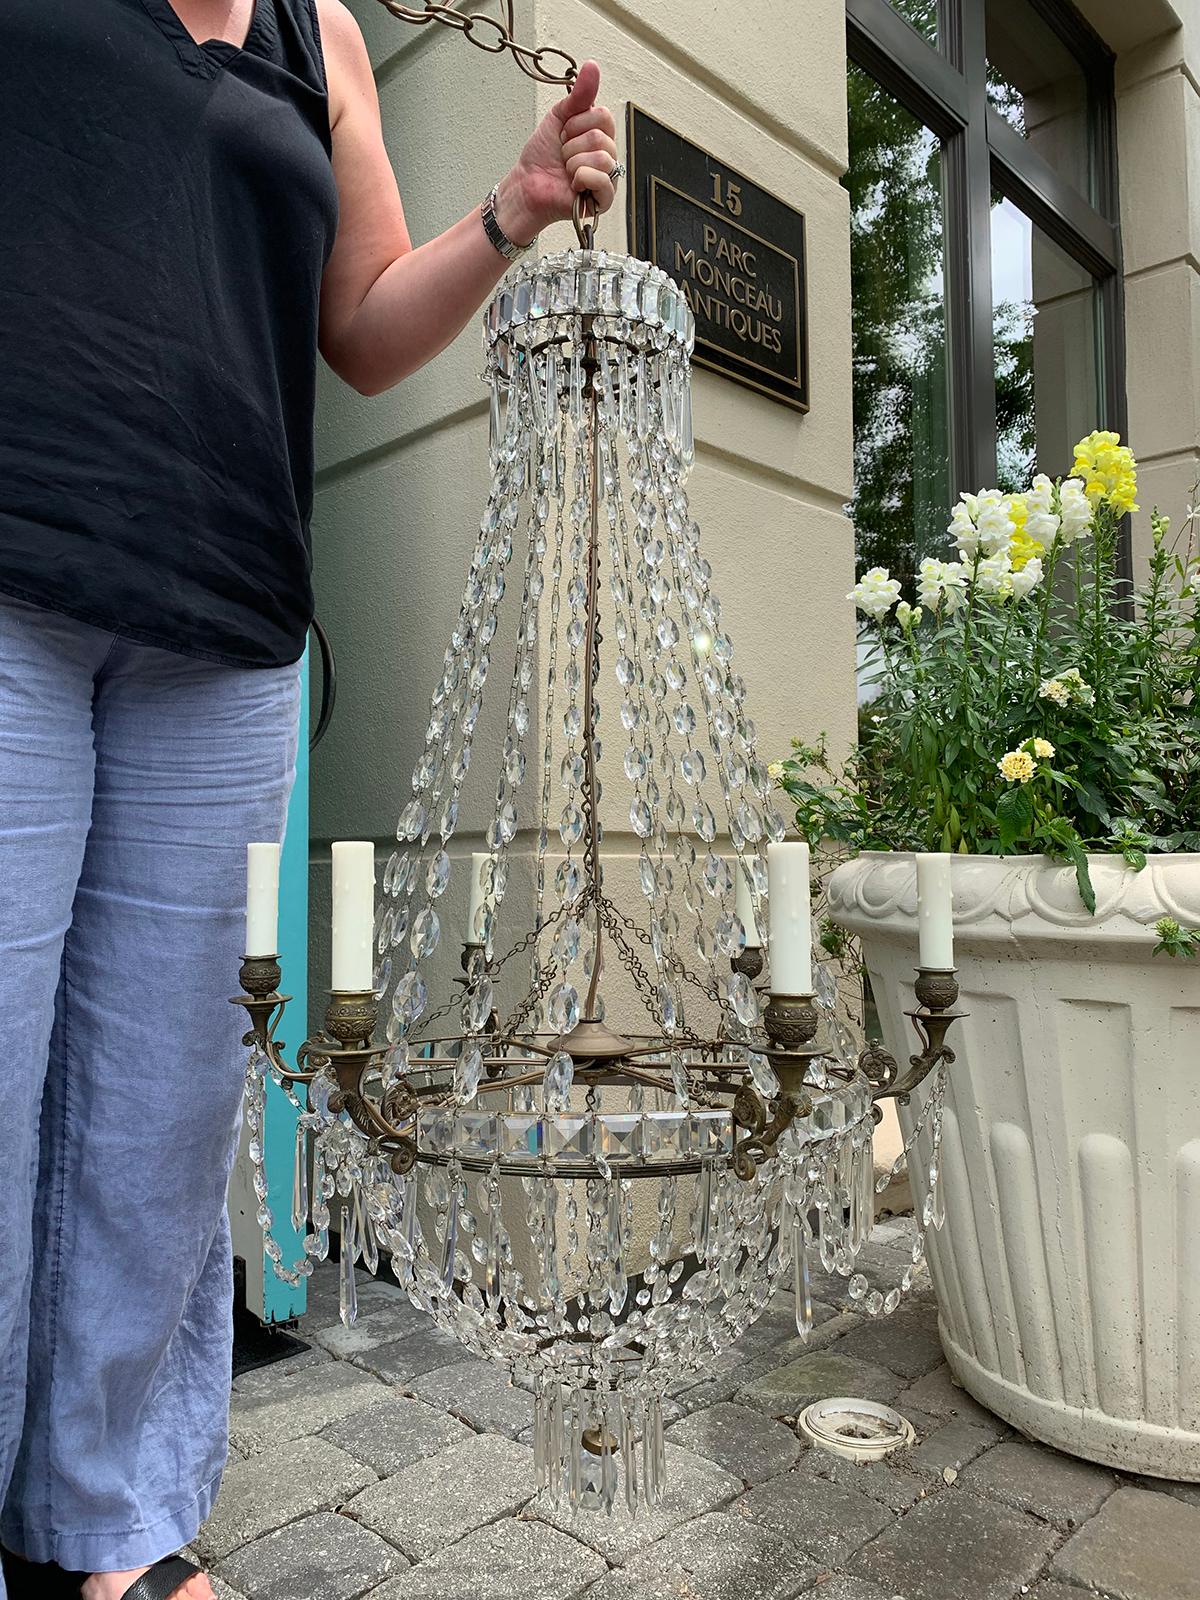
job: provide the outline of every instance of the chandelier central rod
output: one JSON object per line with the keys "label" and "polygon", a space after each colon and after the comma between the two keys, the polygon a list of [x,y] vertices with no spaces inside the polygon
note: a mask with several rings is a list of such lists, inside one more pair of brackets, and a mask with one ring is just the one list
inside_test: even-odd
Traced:
{"label": "chandelier central rod", "polygon": [[587,828],[586,868],[593,901],[595,943],[592,972],[583,1017],[594,1021],[602,966],[603,919],[595,727],[595,685],[599,670],[600,636],[598,622],[599,572],[599,469],[600,465],[597,386],[595,380],[598,360],[593,318],[585,321],[586,345],[582,364],[588,389],[588,426],[590,433],[590,498],[586,595],[585,674],[583,720],[584,761],[584,806]]}

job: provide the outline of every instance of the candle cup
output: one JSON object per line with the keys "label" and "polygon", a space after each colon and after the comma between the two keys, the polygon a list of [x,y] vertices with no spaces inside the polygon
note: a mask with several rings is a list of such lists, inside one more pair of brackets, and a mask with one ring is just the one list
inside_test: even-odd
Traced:
{"label": "candle cup", "polygon": [[752,984],[762,973],[765,966],[765,959],[760,945],[747,945],[731,962],[732,970],[747,978]]}
{"label": "candle cup", "polygon": [[282,977],[282,972],[277,954],[267,955],[248,955],[243,957],[239,977],[246,995],[258,1001],[277,994]]}
{"label": "candle cup", "polygon": [[940,968],[934,969],[922,966],[918,971],[914,987],[915,996],[922,1008],[928,1012],[941,1013],[951,1010],[959,999],[959,987],[956,976],[956,968]]}
{"label": "candle cup", "polygon": [[808,1054],[814,1055],[820,1053],[811,1048],[819,1027],[820,1016],[813,994],[795,995],[783,995],[772,992],[764,1013],[764,1023],[773,1052],[786,1055]]}

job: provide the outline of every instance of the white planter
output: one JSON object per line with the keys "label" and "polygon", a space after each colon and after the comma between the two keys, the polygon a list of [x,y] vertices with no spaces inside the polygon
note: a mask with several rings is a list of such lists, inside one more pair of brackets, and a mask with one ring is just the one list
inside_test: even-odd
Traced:
{"label": "white planter", "polygon": [[[1072,871],[1043,858],[956,857],[953,869],[957,959],[966,1020],[955,1024],[948,1041],[956,1050],[943,1136],[944,1229],[929,1238],[945,1350],[955,1376],[972,1395],[1022,1431],[1066,1451],[1125,1470],[1200,1481],[1200,963],[1153,956],[1155,920],[1169,914],[1186,926],[1200,926],[1200,854],[1155,857],[1140,875],[1109,856],[1091,859],[1098,911],[1091,918],[1078,899]],[[888,1049],[904,1060],[915,1047],[908,1019],[917,949],[914,860],[910,855],[866,854],[838,869],[828,886],[832,918],[861,937]],[[914,1162],[913,1179],[920,1207],[926,1177]]]}

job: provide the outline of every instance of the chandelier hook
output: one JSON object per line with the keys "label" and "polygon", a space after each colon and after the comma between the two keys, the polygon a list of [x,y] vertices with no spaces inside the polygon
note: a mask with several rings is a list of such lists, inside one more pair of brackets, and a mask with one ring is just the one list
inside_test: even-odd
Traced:
{"label": "chandelier hook", "polygon": [[572,217],[580,247],[586,250],[594,249],[596,215],[594,198],[590,191],[586,190],[576,194],[573,205]]}

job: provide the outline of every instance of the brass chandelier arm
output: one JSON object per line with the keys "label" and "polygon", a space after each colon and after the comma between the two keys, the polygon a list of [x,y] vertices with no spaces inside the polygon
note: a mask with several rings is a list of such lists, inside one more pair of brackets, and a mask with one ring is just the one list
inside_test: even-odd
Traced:
{"label": "brass chandelier arm", "polygon": [[244,1006],[252,1023],[242,1042],[248,1048],[257,1048],[269,1062],[272,1072],[288,1082],[309,1082],[316,1072],[294,1072],[283,1057],[284,1043],[274,1036],[291,996],[280,994],[281,967],[277,956],[244,957],[239,975],[244,991],[230,1000],[232,1004]]}
{"label": "brass chandelier arm", "polygon": [[[371,1042],[378,1016],[374,995],[333,993],[326,1014],[327,1038],[308,1039],[298,1048],[296,1068],[291,1067],[283,1055],[285,1044],[274,1035],[291,997],[278,992],[281,970],[277,957],[248,957],[243,960],[240,975],[245,991],[230,1002],[245,1007],[253,1025],[242,1041],[248,1048],[257,1047],[267,1059],[272,1075],[284,1086],[312,1083],[327,1067],[332,1067],[339,1086],[335,1097],[364,1133],[404,1148],[413,1141],[381,1112],[377,1113],[362,1091],[362,1076],[380,1061],[383,1052]],[[409,1111],[392,1097],[390,1110],[403,1116]]]}
{"label": "brass chandelier arm", "polygon": [[733,1171],[741,1181],[748,1182],[754,1178],[758,1165],[774,1156],[777,1141],[796,1119],[808,1116],[813,1110],[813,1101],[807,1093],[784,1089],[772,1102],[772,1113],[768,1121],[767,1109],[755,1090],[746,1084],[738,1092],[734,1102],[733,1113],[735,1124],[748,1130],[745,1136],[735,1144],[731,1158]]}
{"label": "brass chandelier arm", "polygon": [[911,1094],[939,1064],[952,1065],[956,1058],[954,1050],[944,1043],[951,1024],[966,1015],[953,1009],[958,999],[959,987],[952,971],[920,969],[915,986],[919,1008],[907,1013],[924,1046],[923,1050],[910,1056],[907,1070],[902,1069],[895,1057],[877,1044],[869,1045],[860,1055],[858,1065],[871,1084],[878,1117],[878,1101],[894,1097],[902,1106],[908,1104]]}
{"label": "brass chandelier arm", "polygon": [[429,0],[421,7],[405,4],[400,0],[380,0],[387,11],[398,20],[421,26],[433,21],[455,29],[480,49],[493,54],[510,53],[516,65],[525,75],[538,82],[570,86],[578,75],[578,62],[565,51],[553,46],[534,47],[519,43],[515,37],[515,0],[498,0],[501,19],[482,12],[465,12],[452,5]]}

